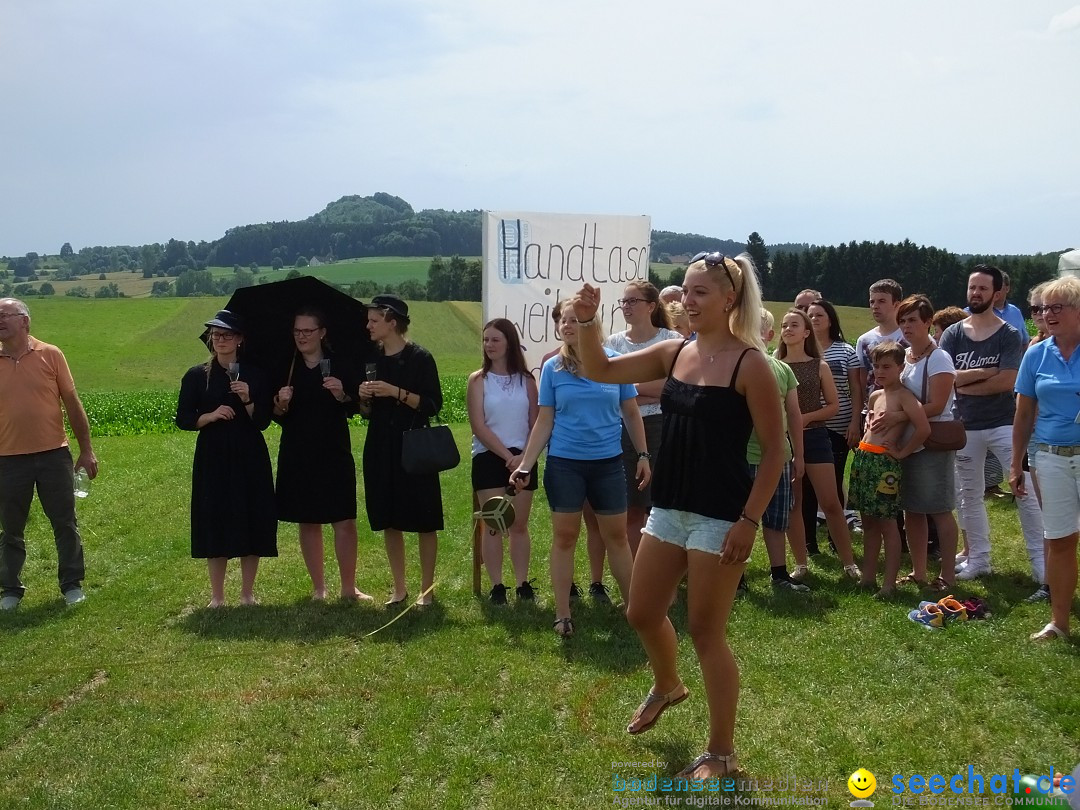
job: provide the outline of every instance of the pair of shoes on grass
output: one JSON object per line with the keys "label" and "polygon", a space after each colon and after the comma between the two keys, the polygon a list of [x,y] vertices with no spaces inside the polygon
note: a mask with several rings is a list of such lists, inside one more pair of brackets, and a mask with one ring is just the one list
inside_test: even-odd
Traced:
{"label": "pair of shoes on grass", "polygon": [[[493,605],[503,605],[507,604],[507,586],[500,583],[492,587],[488,597]],[[532,601],[535,597],[535,593],[531,583],[533,581],[523,581],[521,585],[516,587],[515,591],[518,601]]]}
{"label": "pair of shoes on grass", "polygon": [[908,615],[909,619],[929,629],[941,629],[948,623],[967,621],[969,617],[966,605],[955,599],[951,594],[935,602],[929,601],[920,602],[919,608],[910,611]]}

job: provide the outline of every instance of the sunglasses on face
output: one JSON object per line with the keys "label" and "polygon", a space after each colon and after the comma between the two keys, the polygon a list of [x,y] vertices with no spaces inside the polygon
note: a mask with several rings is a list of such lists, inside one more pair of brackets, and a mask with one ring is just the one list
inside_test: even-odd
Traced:
{"label": "sunglasses on face", "polygon": [[720,252],[700,252],[691,261],[691,263],[701,260],[703,260],[707,268],[722,267],[733,290],[735,286],[731,275],[726,263],[727,257]]}

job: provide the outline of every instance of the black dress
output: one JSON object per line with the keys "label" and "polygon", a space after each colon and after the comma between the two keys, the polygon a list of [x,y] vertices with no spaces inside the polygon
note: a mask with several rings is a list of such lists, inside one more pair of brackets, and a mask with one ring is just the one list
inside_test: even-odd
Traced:
{"label": "black dress", "polygon": [[238,396],[230,392],[227,372],[214,359],[208,376],[205,365],[192,367],[182,379],[175,422],[183,430],[196,430],[196,419],[224,404],[232,407],[237,414],[233,419],[215,421],[198,430],[192,472],[191,523],[191,555],[195,558],[258,556],[277,556],[277,531],[271,463],[262,432],[270,422],[271,398],[265,377],[256,367],[241,363],[240,378],[249,384],[254,415],[249,416]]}
{"label": "black dress", "polygon": [[389,397],[374,397],[364,449],[363,464],[366,509],[371,530],[376,531],[392,528],[407,532],[429,532],[442,530],[444,522],[439,474],[412,475],[405,472],[401,464],[402,436],[405,430],[425,427],[442,408],[442,391],[435,361],[430,352],[415,344],[407,343],[401,352],[388,357],[379,353],[368,360],[377,364],[377,379],[398,386],[420,397],[419,409],[414,409]]}
{"label": "black dress", "polygon": [[273,417],[282,427],[278,459],[276,497],[278,519],[284,522],[326,524],[357,518],[357,498],[355,462],[352,453],[348,417],[356,411],[355,393],[359,385],[352,365],[331,357],[331,375],[341,380],[347,401],[339,404],[331,392],[322,387],[323,379],[318,365],[310,369],[299,357],[292,372],[293,395],[287,413]]}

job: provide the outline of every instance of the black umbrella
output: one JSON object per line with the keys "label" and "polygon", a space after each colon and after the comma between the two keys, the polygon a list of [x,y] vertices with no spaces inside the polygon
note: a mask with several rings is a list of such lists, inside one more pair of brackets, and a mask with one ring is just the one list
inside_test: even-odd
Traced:
{"label": "black umbrella", "polygon": [[336,357],[355,363],[367,356],[370,338],[366,328],[367,308],[363,302],[312,276],[300,277],[236,289],[225,308],[241,318],[244,336],[243,357],[271,374],[287,373],[295,351],[292,329],[295,315],[299,309],[310,307],[320,310],[325,317],[326,339],[330,349]]}

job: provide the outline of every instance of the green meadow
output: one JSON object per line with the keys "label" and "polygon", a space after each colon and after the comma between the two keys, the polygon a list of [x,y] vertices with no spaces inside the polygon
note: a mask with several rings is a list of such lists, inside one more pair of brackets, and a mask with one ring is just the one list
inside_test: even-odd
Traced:
{"label": "green meadow", "polygon": [[[967,774],[1068,772],[1080,758],[1080,647],[1073,643],[1030,644],[1026,636],[1047,621],[1048,607],[1023,602],[1032,589],[1015,509],[1007,500],[990,501],[995,574],[957,589],[989,601],[993,618],[929,632],[906,619],[921,597],[912,587],[892,601],[875,600],[841,580],[840,563],[830,555],[814,561],[810,594],[775,593],[760,542],[748,570],[750,592],[734,608],[729,638],[741,668],[741,697],[736,740],[747,780],[727,794],[627,789],[626,780],[671,776],[703,749],[707,722],[703,685],[686,629],[685,593],[680,591],[671,613],[680,635],[680,671],[693,695],[644,736],[629,737],[624,727],[651,683],[645,656],[619,610],[583,600],[574,607],[577,635],[563,642],[555,636],[547,563],[551,524],[540,492],[530,522],[537,603],[495,607],[473,594],[467,425],[459,413],[450,420],[465,462],[442,477],[446,522],[441,536],[434,607],[404,611],[312,600],[293,525],[280,525],[278,557],[262,561],[257,588],[260,605],[209,611],[205,565],[189,557],[188,502],[194,434],[151,427],[169,408],[183,370],[206,357],[196,338],[220,299],[98,300],[32,300],[33,334],[64,347],[84,399],[113,402],[94,427],[149,410],[146,430],[126,427],[94,439],[102,470],[78,510],[86,548],[88,601],[70,610],[60,601],[49,525],[35,503],[27,530],[27,595],[17,612],[0,614],[0,808],[404,808],[609,807],[634,798],[687,807],[702,799],[820,798],[826,808],[848,806],[847,777],[861,766],[877,775],[876,806],[891,804],[892,775]],[[449,389],[479,364],[480,304],[416,304],[412,335],[434,353]],[[390,583],[382,541],[367,528],[360,479],[360,587],[382,603]],[[870,324],[862,310],[840,310],[846,333],[853,339]],[[419,579],[415,545],[407,542],[410,589],[415,597]],[[358,466],[366,429],[359,423],[351,429]],[[588,584],[584,548],[579,548],[577,582]],[[230,569],[228,597],[236,602],[239,575]],[[274,458],[279,433],[270,429],[266,439]],[[327,554],[328,579],[337,577],[332,553]]]}

